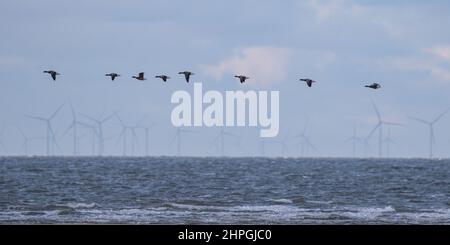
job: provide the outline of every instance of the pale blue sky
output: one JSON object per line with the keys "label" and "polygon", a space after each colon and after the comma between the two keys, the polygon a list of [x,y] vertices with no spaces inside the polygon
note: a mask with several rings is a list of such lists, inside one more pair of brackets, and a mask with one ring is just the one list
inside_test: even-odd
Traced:
{"label": "pale blue sky", "polygon": [[[410,120],[407,116],[415,116],[430,120],[450,106],[450,33],[447,29],[450,23],[450,3],[445,1],[182,1],[0,1],[0,126],[5,130],[2,140],[6,147],[6,152],[0,149],[0,154],[20,154],[22,141],[18,126],[30,137],[45,136],[45,125],[23,117],[27,114],[47,116],[60,105],[71,100],[78,112],[94,116],[118,111],[128,124],[136,123],[143,115],[148,115],[147,124],[155,123],[150,144],[150,153],[154,155],[175,154],[174,146],[168,146],[175,133],[170,121],[170,113],[174,105],[169,103],[172,92],[179,89],[192,90],[192,84],[186,84],[176,72],[187,69],[195,72],[194,81],[203,83],[204,89],[227,90],[248,89],[279,90],[281,107],[279,140],[300,132],[307,118],[311,123],[307,134],[318,149],[309,153],[315,156],[351,156],[351,144],[344,141],[352,135],[353,125],[357,125],[359,136],[366,136],[376,123],[376,116],[371,105],[371,98],[376,102],[385,120],[403,123],[405,127],[391,128],[391,135],[396,144],[391,146],[391,155],[405,157],[426,156],[428,151],[428,132],[426,126]],[[192,155],[210,155],[216,153],[211,143],[219,128],[197,128],[195,134],[186,134],[182,140],[182,153]],[[257,128],[231,128],[226,130],[243,136],[240,140],[228,138],[225,152],[230,155],[256,155],[259,137]],[[450,157],[450,114],[436,124],[436,156]],[[67,103],[54,122],[55,131],[61,135],[72,119]],[[121,131],[115,118],[105,125],[105,136],[116,136]],[[121,145],[114,139],[106,143],[106,154],[122,154]],[[45,154],[44,141],[30,142],[30,154]],[[90,154],[90,132],[81,130],[80,134],[88,136],[81,141],[81,153]],[[63,154],[71,154],[70,135],[59,140]],[[42,70],[54,69],[63,74],[54,84]],[[148,80],[143,83],[131,80],[131,76],[141,71],[147,72]],[[319,82],[312,88],[308,88],[297,80],[303,77],[309,77]],[[247,84],[241,85],[232,75],[243,72],[251,78]],[[378,92],[365,89],[363,85],[377,80],[383,87]],[[270,143],[266,152],[271,155],[281,155],[279,144]],[[113,84],[103,74],[116,71],[123,75]],[[152,76],[165,72],[172,77],[166,85]],[[377,155],[377,137],[370,141],[369,155]],[[297,156],[298,152],[290,140],[288,155]],[[139,131],[139,153],[143,152],[143,132]]]}

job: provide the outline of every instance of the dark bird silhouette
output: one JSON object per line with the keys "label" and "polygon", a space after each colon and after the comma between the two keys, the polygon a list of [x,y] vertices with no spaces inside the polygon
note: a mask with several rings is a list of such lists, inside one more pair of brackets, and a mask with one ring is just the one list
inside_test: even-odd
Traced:
{"label": "dark bird silhouette", "polygon": [[141,72],[137,75],[139,76],[133,76],[131,77],[141,81],[146,80],[144,77],[144,72]]}
{"label": "dark bird silhouette", "polygon": [[365,87],[373,89],[377,89],[381,88],[381,85],[377,83],[373,83],[370,85],[365,85]]}
{"label": "dark bird silhouette", "polygon": [[235,75],[234,77],[239,78],[240,82],[241,83],[243,83],[248,79],[250,78],[242,75],[237,76],[239,75]]}
{"label": "dark bird silhouette", "polygon": [[155,76],[155,78],[161,78],[164,82],[168,81],[166,80],[171,78],[170,77],[166,75],[157,75],[159,76]]}
{"label": "dark bird silhouette", "polygon": [[300,79],[300,81],[302,81],[306,82],[307,86],[309,87],[313,86],[311,85],[316,82],[316,81],[309,79]]}
{"label": "dark bird silhouette", "polygon": [[189,83],[190,76],[195,74],[193,73],[188,71],[185,71],[177,73],[180,74],[184,74],[185,78],[187,83]]}
{"label": "dark bird silhouette", "polygon": [[116,73],[108,73],[110,74],[105,74],[105,76],[110,76],[112,81],[114,81],[116,77],[119,77],[120,75]]}
{"label": "dark bird silhouette", "polygon": [[61,74],[57,72],[52,70],[47,70],[49,71],[44,71],[44,73],[49,73],[55,82],[56,79],[56,76]]}

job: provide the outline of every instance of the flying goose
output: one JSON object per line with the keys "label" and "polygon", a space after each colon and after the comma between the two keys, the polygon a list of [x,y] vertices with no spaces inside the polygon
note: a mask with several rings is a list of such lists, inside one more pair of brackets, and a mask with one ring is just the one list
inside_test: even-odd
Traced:
{"label": "flying goose", "polygon": [[141,81],[146,80],[144,77],[144,72],[141,72],[137,75],[139,76],[133,76],[131,77]]}
{"label": "flying goose", "polygon": [[108,73],[110,74],[105,74],[105,76],[110,76],[112,81],[114,81],[116,77],[119,77],[120,75],[116,73]]}
{"label": "flying goose", "polygon": [[56,79],[56,76],[61,74],[57,72],[52,70],[47,70],[49,71],[42,71],[45,73],[49,73],[55,82]]}
{"label": "flying goose", "polygon": [[243,83],[248,79],[250,78],[242,75],[237,76],[239,75],[235,75],[234,77],[239,78],[240,82],[241,83]]}
{"label": "flying goose", "polygon": [[309,79],[305,78],[307,79],[300,79],[300,81],[302,81],[306,82],[307,86],[309,87],[313,86],[311,85],[316,82],[316,81]]}
{"label": "flying goose", "polygon": [[157,75],[159,76],[155,76],[155,78],[161,78],[164,82],[168,81],[166,80],[171,78],[170,77],[166,75]]}
{"label": "flying goose", "polygon": [[195,74],[189,71],[184,71],[182,72],[177,73],[180,74],[184,74],[185,78],[187,83],[189,83],[190,76]]}
{"label": "flying goose", "polygon": [[365,85],[365,87],[373,89],[377,89],[381,88],[381,85],[377,83],[373,83],[370,85]]}

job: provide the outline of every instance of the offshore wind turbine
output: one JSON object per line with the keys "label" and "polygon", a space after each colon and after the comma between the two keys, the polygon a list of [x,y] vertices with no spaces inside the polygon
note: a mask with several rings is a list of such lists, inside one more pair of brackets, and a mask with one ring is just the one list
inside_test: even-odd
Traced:
{"label": "offshore wind turbine", "polygon": [[121,118],[120,117],[116,112],[115,115],[119,121],[122,128],[122,129],[117,140],[116,145],[121,139],[122,141],[122,147],[123,151],[122,155],[125,156],[127,155],[127,132],[129,129],[129,127],[125,125]]}
{"label": "offshore wind turbine", "polygon": [[72,103],[70,103],[70,107],[72,116],[72,121],[69,126],[64,133],[62,137],[63,137],[71,130],[72,130],[73,136],[73,156],[79,155],[78,154],[79,151],[78,146],[78,138],[79,138],[77,134],[78,129],[77,126],[81,123],[77,120],[75,111],[73,107]]}
{"label": "offshore wind turbine", "polygon": [[153,122],[150,126],[143,125],[139,122],[136,126],[137,129],[141,129],[144,130],[145,142],[145,156],[148,156],[149,154],[149,142],[150,128],[151,130],[154,126]]}
{"label": "offshore wind turbine", "polygon": [[352,142],[352,157],[355,158],[356,156],[356,145],[360,139],[361,138],[357,137],[357,130],[356,125],[354,125],[353,130],[353,135],[351,137],[347,139],[347,142]]}
{"label": "offshore wind turbine", "polygon": [[181,135],[184,133],[193,133],[194,131],[183,129],[179,127],[177,127],[176,133],[174,137],[170,143],[169,146],[173,144],[176,140],[177,146],[177,156],[180,156],[181,154]]}
{"label": "offshore wind turbine", "polygon": [[378,157],[382,158],[382,152],[383,138],[382,133],[383,125],[402,126],[402,124],[392,122],[384,121],[381,116],[378,109],[373,101],[372,100],[372,104],[377,116],[378,122],[376,125],[369,134],[367,138],[368,139],[372,138],[371,137],[375,132],[378,128],[379,137],[378,148]]}
{"label": "offshore wind turbine", "polygon": [[236,138],[240,137],[236,135],[225,131],[222,127],[217,135],[213,141],[213,143],[218,144],[220,151],[221,156],[224,156],[225,144],[225,137],[232,137]]}
{"label": "offshore wind turbine", "polygon": [[390,157],[390,145],[392,144],[396,144],[396,143],[393,139],[392,141],[391,134],[391,129],[392,128],[388,127],[388,135],[383,141],[386,145],[386,157]]}
{"label": "offshore wind turbine", "polygon": [[2,151],[6,154],[6,148],[4,142],[3,144],[4,129],[2,126],[0,133],[0,146]]}
{"label": "offshore wind turbine", "polygon": [[258,147],[262,157],[265,157],[266,155],[266,138],[260,138],[260,140],[258,144]]}
{"label": "offshore wind turbine", "polygon": [[433,145],[437,143],[435,141],[434,130],[434,126],[450,109],[449,107],[447,110],[446,110],[431,121],[428,121],[423,119],[412,117],[408,117],[411,119],[427,125],[429,128],[429,158],[432,158],[433,156]]}
{"label": "offshore wind turbine", "polygon": [[46,153],[48,157],[52,148],[52,146],[56,146],[59,150],[60,149],[58,144],[57,143],[55,134],[51,124],[51,120],[55,118],[58,113],[64,105],[63,103],[50,117],[46,118],[38,116],[33,116],[27,115],[27,117],[36,120],[44,122],[46,125]]}
{"label": "offshore wind turbine", "polygon": [[286,156],[289,152],[288,146],[287,144],[288,138],[286,135],[284,138],[278,141],[274,141],[274,143],[276,143],[280,145],[281,149],[281,155],[282,157],[286,157]]}
{"label": "offshore wind turbine", "polygon": [[28,137],[19,127],[18,129],[23,139],[22,147],[24,151],[24,155],[27,156],[28,156],[28,152],[29,146],[30,141],[35,140],[45,140],[45,137]]}
{"label": "offshore wind turbine", "polygon": [[308,120],[307,120],[304,126],[302,133],[296,135],[291,138],[294,139],[300,139],[299,147],[301,148],[301,157],[305,156],[305,152],[306,154],[309,150],[309,148],[312,148],[313,150],[317,150],[317,149],[311,142],[308,136],[307,135]]}
{"label": "offshore wind turbine", "polygon": [[96,143],[96,139],[98,136],[97,130],[95,126],[96,125],[92,125],[82,122],[78,122],[80,125],[81,126],[90,130],[91,130],[92,134],[92,146],[91,144],[92,150],[92,156],[95,155]]}
{"label": "offshore wind turbine", "polygon": [[103,124],[114,116],[114,113],[113,113],[106,117],[103,117],[102,115],[98,118],[97,119],[84,114],[82,114],[83,116],[97,124],[97,128],[98,130],[97,132],[99,149],[98,150],[98,155],[101,156],[103,155],[104,149],[104,145],[105,139],[103,135]]}

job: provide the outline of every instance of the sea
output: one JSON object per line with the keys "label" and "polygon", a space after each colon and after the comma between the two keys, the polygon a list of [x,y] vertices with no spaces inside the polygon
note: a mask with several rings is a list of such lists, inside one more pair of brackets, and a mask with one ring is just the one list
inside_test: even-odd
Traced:
{"label": "sea", "polygon": [[0,157],[0,224],[440,224],[450,224],[450,160],[404,159],[293,158],[251,158],[201,157]]}

